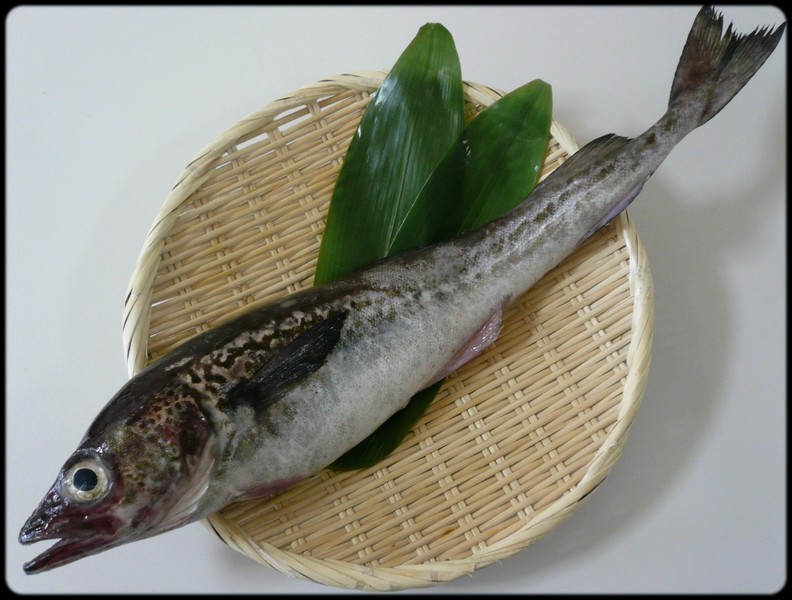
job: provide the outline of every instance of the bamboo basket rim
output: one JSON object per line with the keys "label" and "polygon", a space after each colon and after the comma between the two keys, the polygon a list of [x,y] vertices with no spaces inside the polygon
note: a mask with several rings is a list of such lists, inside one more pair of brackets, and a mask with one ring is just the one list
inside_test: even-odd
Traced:
{"label": "bamboo basket rim", "polygon": [[[615,423],[599,441],[599,446],[581,478],[561,497],[534,514],[528,522],[511,534],[465,557],[389,566],[365,564],[289,551],[262,540],[255,540],[238,524],[218,513],[205,522],[230,546],[257,561],[288,575],[338,587],[372,590],[395,590],[427,586],[451,580],[512,555],[544,535],[574,511],[583,499],[601,483],[621,454],[643,396],[650,357],[653,325],[653,287],[645,250],[627,214],[623,212],[612,224],[616,236],[623,241],[628,265],[615,273],[629,281],[629,292],[632,304],[626,353],[626,371],[621,379],[620,399]],[[272,124],[277,117],[303,106],[309,101],[348,92],[373,93],[385,77],[387,71],[354,71],[309,84],[268,104],[237,122],[201,150],[183,171],[154,220],[144,243],[127,291],[123,320],[123,345],[130,376],[144,368],[149,359],[150,326],[156,298],[153,294],[168,237],[183,213],[183,206],[212,176],[214,167],[229,151]],[[485,107],[503,94],[494,88],[465,81],[464,91],[467,102]],[[553,121],[550,135],[567,156],[579,148],[563,125]]]}

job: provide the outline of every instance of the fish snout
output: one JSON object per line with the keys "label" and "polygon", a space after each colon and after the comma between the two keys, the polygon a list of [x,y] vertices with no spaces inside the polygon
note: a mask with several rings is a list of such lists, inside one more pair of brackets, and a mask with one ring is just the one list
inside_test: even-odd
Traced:
{"label": "fish snout", "polygon": [[109,536],[114,534],[119,525],[118,520],[111,515],[99,510],[90,511],[76,510],[65,503],[62,507],[54,507],[45,500],[33,513],[21,528],[18,539],[21,544],[28,544],[47,539],[66,537],[73,539],[80,539],[95,535]]}
{"label": "fish snout", "polygon": [[68,563],[116,544],[123,538],[123,521],[115,516],[109,506],[96,503],[81,505],[72,502],[60,492],[57,483],[48,493],[21,528],[18,539],[21,544],[27,545],[46,540],[58,540],[54,545],[23,566],[24,571],[29,574],[36,573]]}
{"label": "fish snout", "polygon": [[67,519],[63,518],[69,504],[67,499],[62,496],[55,485],[47,494],[22,527],[18,538],[21,544],[29,544],[41,540],[59,537]]}
{"label": "fish snout", "polygon": [[26,522],[20,531],[18,539],[21,544],[30,544],[46,538],[48,534],[46,530],[47,524],[46,520],[40,516],[34,513]]}

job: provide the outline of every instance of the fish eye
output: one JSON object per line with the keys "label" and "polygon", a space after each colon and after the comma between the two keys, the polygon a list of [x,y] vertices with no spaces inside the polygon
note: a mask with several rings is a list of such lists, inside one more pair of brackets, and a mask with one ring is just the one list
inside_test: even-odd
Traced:
{"label": "fish eye", "polygon": [[98,477],[95,471],[89,468],[81,468],[74,472],[72,479],[72,483],[77,490],[85,492],[93,490],[98,485]]}
{"label": "fish eye", "polygon": [[109,481],[106,469],[98,459],[87,459],[79,462],[70,467],[65,473],[63,489],[74,499],[78,501],[89,501],[98,499],[109,490]]}

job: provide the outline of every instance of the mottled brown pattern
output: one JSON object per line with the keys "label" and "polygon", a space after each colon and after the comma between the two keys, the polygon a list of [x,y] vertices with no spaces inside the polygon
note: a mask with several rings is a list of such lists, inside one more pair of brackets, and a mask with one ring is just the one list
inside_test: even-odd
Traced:
{"label": "mottled brown pattern", "polygon": [[116,429],[107,441],[105,454],[125,458],[117,462],[118,478],[128,502],[135,502],[140,495],[163,494],[196,464],[209,438],[210,432],[208,421],[199,403],[199,396],[186,386],[180,386],[154,396],[147,404],[129,417],[127,421]]}

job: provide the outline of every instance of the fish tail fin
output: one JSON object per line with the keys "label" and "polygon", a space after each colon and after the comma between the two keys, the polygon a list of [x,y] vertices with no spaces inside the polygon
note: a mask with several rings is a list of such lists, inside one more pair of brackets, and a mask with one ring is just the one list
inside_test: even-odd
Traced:
{"label": "fish tail fin", "polygon": [[669,109],[676,106],[688,108],[694,104],[697,108],[691,116],[693,128],[700,126],[717,114],[742,88],[758,70],[776,47],[785,29],[786,22],[775,29],[762,27],[749,34],[739,34],[733,31],[731,23],[722,36],[723,17],[710,6],[704,6],[696,17],[684,48],[675,74],[669,101]]}

